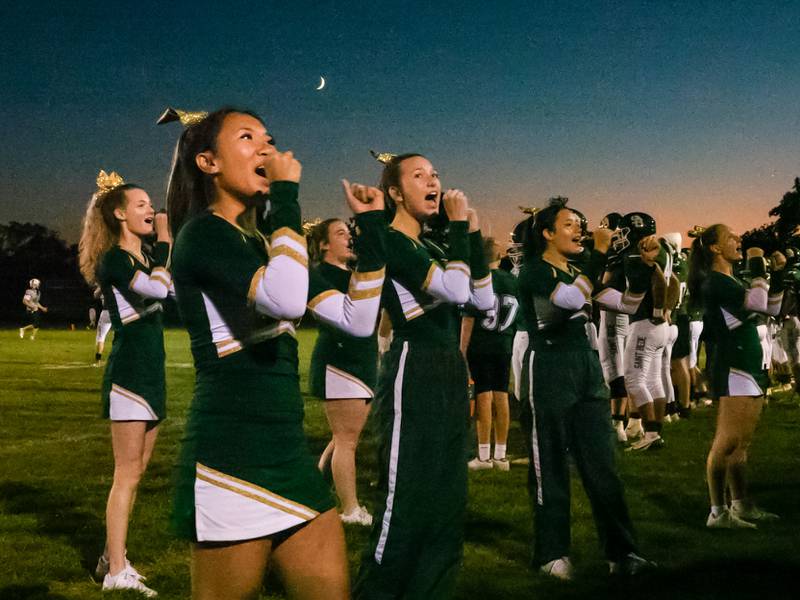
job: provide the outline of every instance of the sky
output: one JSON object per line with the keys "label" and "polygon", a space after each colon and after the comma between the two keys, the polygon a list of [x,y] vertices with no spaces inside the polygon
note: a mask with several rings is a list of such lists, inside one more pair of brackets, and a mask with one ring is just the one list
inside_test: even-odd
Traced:
{"label": "sky", "polygon": [[[346,216],[339,178],[374,185],[381,170],[368,151],[421,152],[439,169],[444,186],[463,189],[479,212],[483,231],[503,241],[522,215],[517,206],[542,206],[550,196],[564,195],[596,225],[606,212],[646,211],[657,219],[659,232],[685,231],[693,225],[724,222],[742,231],[769,221],[767,213],[800,175],[800,3],[776,1],[672,2],[577,1],[345,2],[105,2],[4,3],[0,16],[0,221],[39,222],[57,230],[70,242],[77,241],[81,220],[99,169],[112,170],[147,189],[156,206],[161,206],[179,125],[154,125],[167,105],[188,110],[212,110],[226,104],[258,111],[282,150],[292,150],[303,165],[300,199],[304,217]],[[315,89],[324,75],[325,89]]]}

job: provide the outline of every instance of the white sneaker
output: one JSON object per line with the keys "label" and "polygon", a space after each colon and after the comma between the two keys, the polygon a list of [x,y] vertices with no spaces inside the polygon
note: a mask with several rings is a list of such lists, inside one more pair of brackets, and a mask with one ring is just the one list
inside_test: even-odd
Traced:
{"label": "white sneaker", "polygon": [[638,425],[632,425],[630,422],[627,428],[626,426],[625,433],[628,441],[633,441],[638,439],[644,436],[644,431],[643,427],[640,422]]}
{"label": "white sneaker", "polygon": [[780,519],[779,515],[765,511],[753,505],[748,508],[743,508],[737,509],[731,506],[730,511],[731,515],[739,519],[747,521],[776,521]]}
{"label": "white sneaker", "polygon": [[126,565],[126,567],[114,576],[109,573],[105,575],[102,588],[105,591],[128,589],[137,591],[149,598],[158,596],[157,592],[143,584],[141,577],[130,565]]}
{"label": "white sneaker", "polygon": [[20,339],[23,339],[24,337],[24,330],[23,328],[19,328],[19,335]]}
{"label": "white sneaker", "polygon": [[618,421],[615,426],[615,431],[618,443],[624,444],[628,442],[628,437],[626,431],[622,422]]}
{"label": "white sneaker", "polygon": [[704,398],[703,401],[702,400],[704,406],[708,407],[712,405],[713,403],[713,401],[709,398]]}
{"label": "white sneaker", "polygon": [[493,464],[491,460],[481,460],[476,457],[468,462],[468,466],[469,470],[477,471],[478,470],[485,470],[493,468]]}
{"label": "white sneaker", "polygon": [[541,572],[561,580],[568,581],[573,578],[573,568],[570,559],[566,556],[552,560],[540,567]]}
{"label": "white sneaker", "polygon": [[663,438],[658,434],[651,436],[645,435],[641,439],[634,443],[625,450],[627,452],[661,449],[665,444]]}
{"label": "white sneaker", "polygon": [[664,414],[663,422],[666,423],[671,423],[672,421],[672,415],[668,414],[666,414],[665,416]]}
{"label": "white sneaker", "polygon": [[373,518],[364,506],[360,506],[348,514],[340,514],[341,521],[346,524],[354,524],[366,526],[372,526]]}
{"label": "white sneaker", "polygon": [[714,516],[713,512],[710,512],[707,521],[706,526],[709,528],[732,529],[757,529],[756,524],[746,521],[731,513],[731,511],[726,508],[718,516]]}
{"label": "white sneaker", "polygon": [[502,471],[506,472],[510,470],[510,462],[506,458],[500,459],[494,459],[491,460],[493,468]]}
{"label": "white sneaker", "polygon": [[[95,571],[95,578],[98,580],[102,580],[108,573],[110,569],[110,563],[105,555],[101,555],[98,560]],[[139,573],[126,557],[125,562],[125,568],[130,570],[141,580],[146,580],[147,577]]]}

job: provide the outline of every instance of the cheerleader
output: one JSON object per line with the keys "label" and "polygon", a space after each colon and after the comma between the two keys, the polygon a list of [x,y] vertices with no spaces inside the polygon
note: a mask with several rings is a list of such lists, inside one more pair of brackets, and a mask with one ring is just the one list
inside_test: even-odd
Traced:
{"label": "cheerleader", "polygon": [[[529,444],[531,495],[534,507],[535,528],[534,559],[544,574],[563,579],[572,578],[570,554],[570,455],[574,459],[592,506],[600,539],[612,573],[632,574],[651,564],[637,554],[633,530],[624,498],[623,488],[614,464],[614,445],[610,424],[609,395],[597,353],[590,345],[586,325],[591,315],[592,289],[602,273],[612,232],[601,228],[594,233],[594,247],[581,272],[569,259],[582,252],[580,219],[561,199],[538,212],[519,282],[521,306],[526,316],[531,342],[525,357],[521,422]],[[618,290],[602,290],[609,304],[612,297],[622,297]]]}
{"label": "cheerleader", "polygon": [[[755,522],[778,518],[756,507],[749,498],[745,477],[747,454],[763,405],[763,390],[768,378],[762,368],[762,352],[754,317],[756,312],[777,316],[782,302],[784,257],[779,252],[774,254],[771,284],[767,283],[767,263],[760,248],[748,249],[748,266],[752,279],[749,287],[734,276],[734,265],[742,259],[741,238],[726,225],[717,224],[708,228],[693,241],[689,280],[690,295],[705,306],[705,330],[709,378],[713,397],[718,400],[717,428],[707,460],[707,477],[711,508],[706,525],[711,528],[756,528]],[[730,509],[725,502],[726,482],[729,487],[731,502]]]}
{"label": "cheerleader", "polygon": [[[334,484],[342,509],[341,522],[370,526],[373,518],[364,506],[359,505],[356,489],[356,473],[355,456],[359,438],[367,417],[377,377],[378,344],[374,325],[380,300],[381,284],[384,274],[384,255],[385,221],[383,217],[383,193],[375,188],[344,182],[349,203],[354,207],[360,204],[354,195],[368,199],[372,212],[356,217],[359,231],[354,256],[351,232],[346,223],[339,219],[329,219],[317,225],[311,232],[312,254],[319,262],[310,272],[309,310],[320,321],[319,332],[311,358],[310,387],[312,395],[324,399],[326,416],[332,432],[332,439],[323,453],[319,463],[320,471],[330,462]],[[366,307],[372,312],[364,318],[354,318],[347,327],[331,317],[338,314],[349,315],[353,309],[339,310],[336,302],[347,302],[358,307]],[[352,273],[348,265],[358,256],[358,271]]]}
{"label": "cheerleader", "polygon": [[[492,279],[484,258],[476,213],[469,208],[466,195],[458,190],[448,190],[442,198],[439,174],[426,158],[416,153],[386,157],[381,183],[387,205],[395,211],[387,242],[387,282],[382,299],[392,324],[393,337],[389,351],[382,358],[373,416],[379,440],[379,504],[368,547],[364,553],[354,591],[354,598],[446,598],[451,596],[461,561],[467,492],[467,467],[464,459],[468,422],[467,369],[459,347],[459,305],[468,303],[483,311],[493,307]],[[438,213],[442,201],[449,218],[446,249],[421,237],[423,225]]]}
{"label": "cheerleader", "polygon": [[[178,307],[190,335],[197,379],[178,464],[174,522],[179,533],[192,541],[192,587],[195,600],[257,597],[268,562],[277,565],[290,598],[347,599],[349,587],[343,530],[330,493],[310,453],[303,430],[303,412],[294,321],[304,314],[309,292],[308,259],[297,197],[302,165],[290,153],[277,151],[261,119],[246,111],[226,107],[210,114],[167,111],[160,122],[179,119],[186,127],[178,143],[167,195],[171,219],[176,232],[174,268]],[[354,327],[355,305],[362,301],[332,289],[325,302],[318,298],[318,312],[332,322]],[[364,323],[364,335],[369,335],[378,311],[372,287],[382,285],[382,278],[370,278],[364,287],[357,286],[372,307],[372,324]],[[368,211],[370,206],[358,201],[357,213]],[[267,201],[270,209],[264,220],[260,214]]]}
{"label": "cheerleader", "polygon": [[[166,213],[155,214],[146,191],[133,184],[126,184],[115,172],[108,175],[102,170],[97,180],[98,190],[90,200],[84,220],[79,247],[80,269],[88,284],[100,286],[115,334],[102,385],[103,417],[110,419],[114,464],[114,476],[106,507],[106,546],[94,573],[103,580],[103,590],[133,589],[150,598],[158,594],[143,583],[144,578],[126,558],[126,543],[129,519],[139,483],[151,457],[161,421],[166,417],[165,355],[164,350],[161,301],[167,297],[171,287],[171,276],[168,270],[171,240]],[[156,239],[152,254],[146,253],[141,242],[155,231]]]}

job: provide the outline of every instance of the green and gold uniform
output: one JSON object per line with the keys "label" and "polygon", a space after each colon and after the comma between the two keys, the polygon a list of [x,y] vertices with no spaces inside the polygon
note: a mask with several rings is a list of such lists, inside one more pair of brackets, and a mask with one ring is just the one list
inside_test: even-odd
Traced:
{"label": "green and gold uniform", "polygon": [[166,417],[165,353],[164,349],[161,300],[168,296],[173,281],[167,268],[169,260],[170,244],[159,242],[154,245],[152,257],[143,253],[144,262],[117,246],[107,251],[100,260],[97,275],[115,335],[104,375],[102,390],[103,416],[112,420],[131,421],[160,421]]}
{"label": "green and gold uniform", "polygon": [[586,324],[591,314],[591,290],[605,263],[605,256],[594,251],[583,273],[571,264],[569,272],[563,271],[537,257],[527,262],[521,271],[519,281],[521,307],[529,327],[530,344],[525,356],[522,378],[522,411],[520,419],[530,450],[530,488],[535,520],[534,562],[543,564],[570,554],[570,479],[568,454],[574,458],[593,509],[600,540],[608,560],[617,561],[635,550],[634,534],[624,498],[623,488],[615,467],[609,403],[609,390],[605,384],[597,352],[590,345],[586,331]]}
{"label": "green and gold uniform", "polygon": [[678,328],[678,336],[672,350],[672,360],[681,359],[689,356],[691,352],[691,338],[690,321],[691,319],[687,294],[688,266],[688,262],[681,258],[676,260],[673,266],[673,272],[679,281],[680,287],[680,294],[677,306],[673,311],[672,322],[676,324]]}
{"label": "green and gold uniform", "polygon": [[748,260],[752,279],[748,290],[741,280],[713,270],[703,283],[702,291],[704,303],[704,332],[706,343],[709,380],[714,398],[742,396],[762,396],[764,387],[768,385],[768,378],[762,367],[762,349],[757,330],[756,313],[778,315],[783,297],[782,273],[773,274],[771,285],[767,283],[765,263],[763,257]]}
{"label": "green and gold uniform", "polygon": [[461,561],[467,488],[466,443],[468,424],[467,374],[465,362],[459,350],[459,304],[470,303],[482,311],[491,308],[493,299],[491,276],[484,260],[480,233],[467,234],[467,222],[451,222],[449,228],[449,250],[446,254],[437,246],[418,242],[390,228],[387,246],[387,282],[383,290],[383,305],[390,315],[394,335],[391,347],[382,359],[373,416],[379,440],[379,488],[381,497],[368,546],[364,553],[354,591],[356,599],[436,599],[450,597]]}
{"label": "green and gold uniform", "polygon": [[329,488],[324,482],[309,451],[303,429],[304,412],[299,383],[297,345],[294,322],[304,313],[308,295],[307,250],[301,227],[296,182],[273,182],[270,187],[270,227],[268,241],[261,233],[250,234],[209,211],[196,216],[182,227],[175,242],[173,269],[179,310],[190,337],[196,372],[195,388],[178,464],[174,522],[179,535],[199,542],[224,542],[252,539],[287,530],[310,520],[335,506]]}
{"label": "green and gold uniform", "polygon": [[[310,388],[312,395],[326,400],[372,398],[377,376],[378,349],[375,328],[384,276],[386,224],[381,210],[356,215],[356,225],[359,232],[355,240],[355,248],[358,259],[357,270],[353,272],[326,262],[321,263],[310,271],[308,308],[320,322],[319,331],[311,359],[310,376]],[[331,318],[331,314],[348,316],[347,322]]]}

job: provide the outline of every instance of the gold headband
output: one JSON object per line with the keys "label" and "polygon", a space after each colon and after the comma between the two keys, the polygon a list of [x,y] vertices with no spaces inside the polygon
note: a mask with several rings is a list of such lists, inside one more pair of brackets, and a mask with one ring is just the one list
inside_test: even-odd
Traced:
{"label": "gold headband", "polygon": [[384,165],[388,165],[391,160],[398,156],[397,154],[387,153],[377,153],[373,150],[369,150],[370,154],[378,161],[384,164]]}
{"label": "gold headband", "polygon": [[107,174],[104,170],[101,170],[98,175],[96,181],[97,188],[96,196],[102,196],[107,194],[113,190],[125,184],[124,180],[120,175],[113,171]]}
{"label": "gold headband", "polygon": [[201,122],[207,117],[209,113],[204,111],[192,112],[184,111],[171,108],[166,109],[157,121],[157,124],[161,124],[178,121],[185,127],[189,127],[197,124]]}
{"label": "gold headband", "polygon": [[528,207],[518,206],[519,209],[524,213],[529,215],[534,216],[541,210],[539,207]]}

